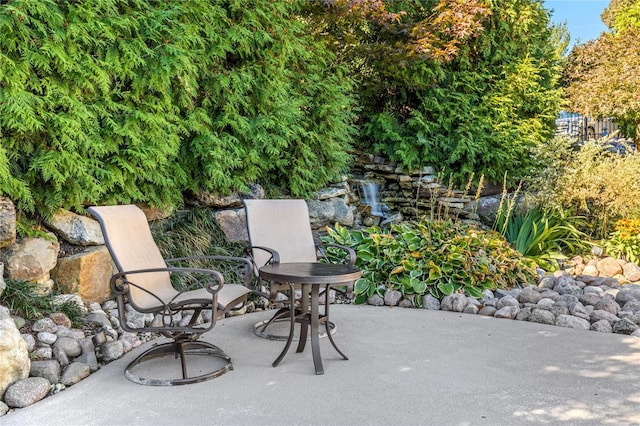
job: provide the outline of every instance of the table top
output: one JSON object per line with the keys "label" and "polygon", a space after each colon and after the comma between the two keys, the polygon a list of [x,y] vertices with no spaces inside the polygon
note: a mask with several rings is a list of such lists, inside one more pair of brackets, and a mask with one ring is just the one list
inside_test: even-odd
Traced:
{"label": "table top", "polygon": [[343,283],[353,281],[361,277],[361,271],[357,267],[349,265],[312,262],[305,262],[303,263],[285,263],[269,264],[259,268],[259,274],[261,278],[274,281],[287,282],[303,284],[324,284]]}

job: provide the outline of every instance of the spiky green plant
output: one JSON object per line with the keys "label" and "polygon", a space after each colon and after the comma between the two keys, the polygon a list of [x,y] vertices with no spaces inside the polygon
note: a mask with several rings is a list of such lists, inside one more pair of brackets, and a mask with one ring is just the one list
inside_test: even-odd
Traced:
{"label": "spiky green plant", "polygon": [[[178,212],[169,218],[152,224],[152,234],[164,258],[168,259],[173,258],[208,256],[233,256],[240,257],[245,254],[248,244],[244,242],[235,242],[228,240],[212,215],[212,211],[208,209],[193,209]],[[243,282],[245,272],[242,264],[234,262],[221,262],[209,260],[199,260],[177,264],[173,266],[185,266],[197,268],[212,268],[221,272],[225,278],[225,282]],[[177,274],[173,277],[175,286],[182,288],[188,285],[188,277]]]}

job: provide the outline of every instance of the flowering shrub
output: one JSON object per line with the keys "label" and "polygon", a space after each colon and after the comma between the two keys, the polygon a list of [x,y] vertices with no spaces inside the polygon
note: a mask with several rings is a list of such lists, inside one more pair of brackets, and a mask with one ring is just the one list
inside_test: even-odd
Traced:
{"label": "flowering shrub", "polygon": [[640,219],[621,219],[616,222],[615,227],[615,231],[611,233],[609,238],[605,244],[605,249],[610,256],[617,257],[621,257],[630,262],[639,263],[640,251]]}

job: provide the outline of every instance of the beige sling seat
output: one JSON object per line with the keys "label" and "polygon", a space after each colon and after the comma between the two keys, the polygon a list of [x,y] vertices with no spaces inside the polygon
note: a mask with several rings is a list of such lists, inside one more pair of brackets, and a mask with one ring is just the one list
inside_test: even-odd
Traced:
{"label": "beige sling seat", "polygon": [[[336,247],[344,254],[344,262],[354,266],[356,259],[355,252],[350,248],[334,244],[328,244],[316,245],[311,228],[307,203],[300,199],[244,199],[250,247],[250,255],[253,261],[256,275],[258,268],[269,263],[318,262],[322,258],[327,247]],[[268,333],[269,326],[280,320],[287,321],[289,316],[290,298],[282,299],[290,286],[286,283],[269,282],[269,293],[264,294],[272,301],[285,305],[268,321],[261,322],[255,325],[254,332],[258,336],[275,340],[287,340],[287,335]],[[343,284],[348,290],[352,290],[353,282]],[[331,324],[332,329],[335,330],[335,325]]]}
{"label": "beige sling seat", "polygon": [[[99,220],[107,247],[118,271],[110,280],[111,289],[116,296],[120,324],[124,330],[131,332],[156,332],[172,340],[155,345],[141,354],[125,368],[125,377],[134,382],[147,385],[178,385],[199,382],[217,377],[232,369],[231,359],[218,347],[210,343],[198,340],[201,335],[214,327],[216,320],[222,317],[228,310],[242,306],[251,290],[242,284],[225,284],[223,275],[215,269],[171,266],[172,261],[183,262],[191,259],[214,260],[221,262],[238,262],[250,272],[251,264],[247,259],[221,256],[213,256],[164,260],[153,238],[146,218],[142,210],[134,205],[94,206],[87,210]],[[159,376],[148,377],[148,369],[141,367],[152,365],[151,359],[170,356],[180,361],[181,377],[166,378],[166,371]],[[131,308],[141,313],[153,314],[156,319],[148,326],[136,326],[128,323],[127,310]],[[172,283],[172,277],[178,277],[189,284],[187,290],[177,290]],[[170,359],[156,360],[153,364],[167,371]],[[197,374],[189,375],[189,361],[198,363]],[[180,314],[182,321],[176,321],[176,314]],[[145,370],[145,377],[135,371]]]}

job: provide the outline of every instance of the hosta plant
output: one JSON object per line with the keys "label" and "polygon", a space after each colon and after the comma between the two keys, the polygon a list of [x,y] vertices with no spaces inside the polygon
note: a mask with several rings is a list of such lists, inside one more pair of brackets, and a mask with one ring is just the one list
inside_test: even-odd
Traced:
{"label": "hosta plant", "polygon": [[350,230],[339,225],[327,229],[328,234],[322,240],[349,246],[357,252],[357,265],[362,271],[362,276],[355,284],[356,303],[365,303],[367,299],[377,293],[381,295],[388,289],[397,290],[417,305],[421,304],[421,295],[430,294],[440,299],[447,294],[460,293],[479,298],[484,289],[509,288],[519,284],[532,283],[535,279],[535,263],[525,258],[515,250],[496,232],[479,230],[474,227],[451,221],[422,219],[416,222],[406,222],[394,224],[387,228],[373,227],[357,230]]}

